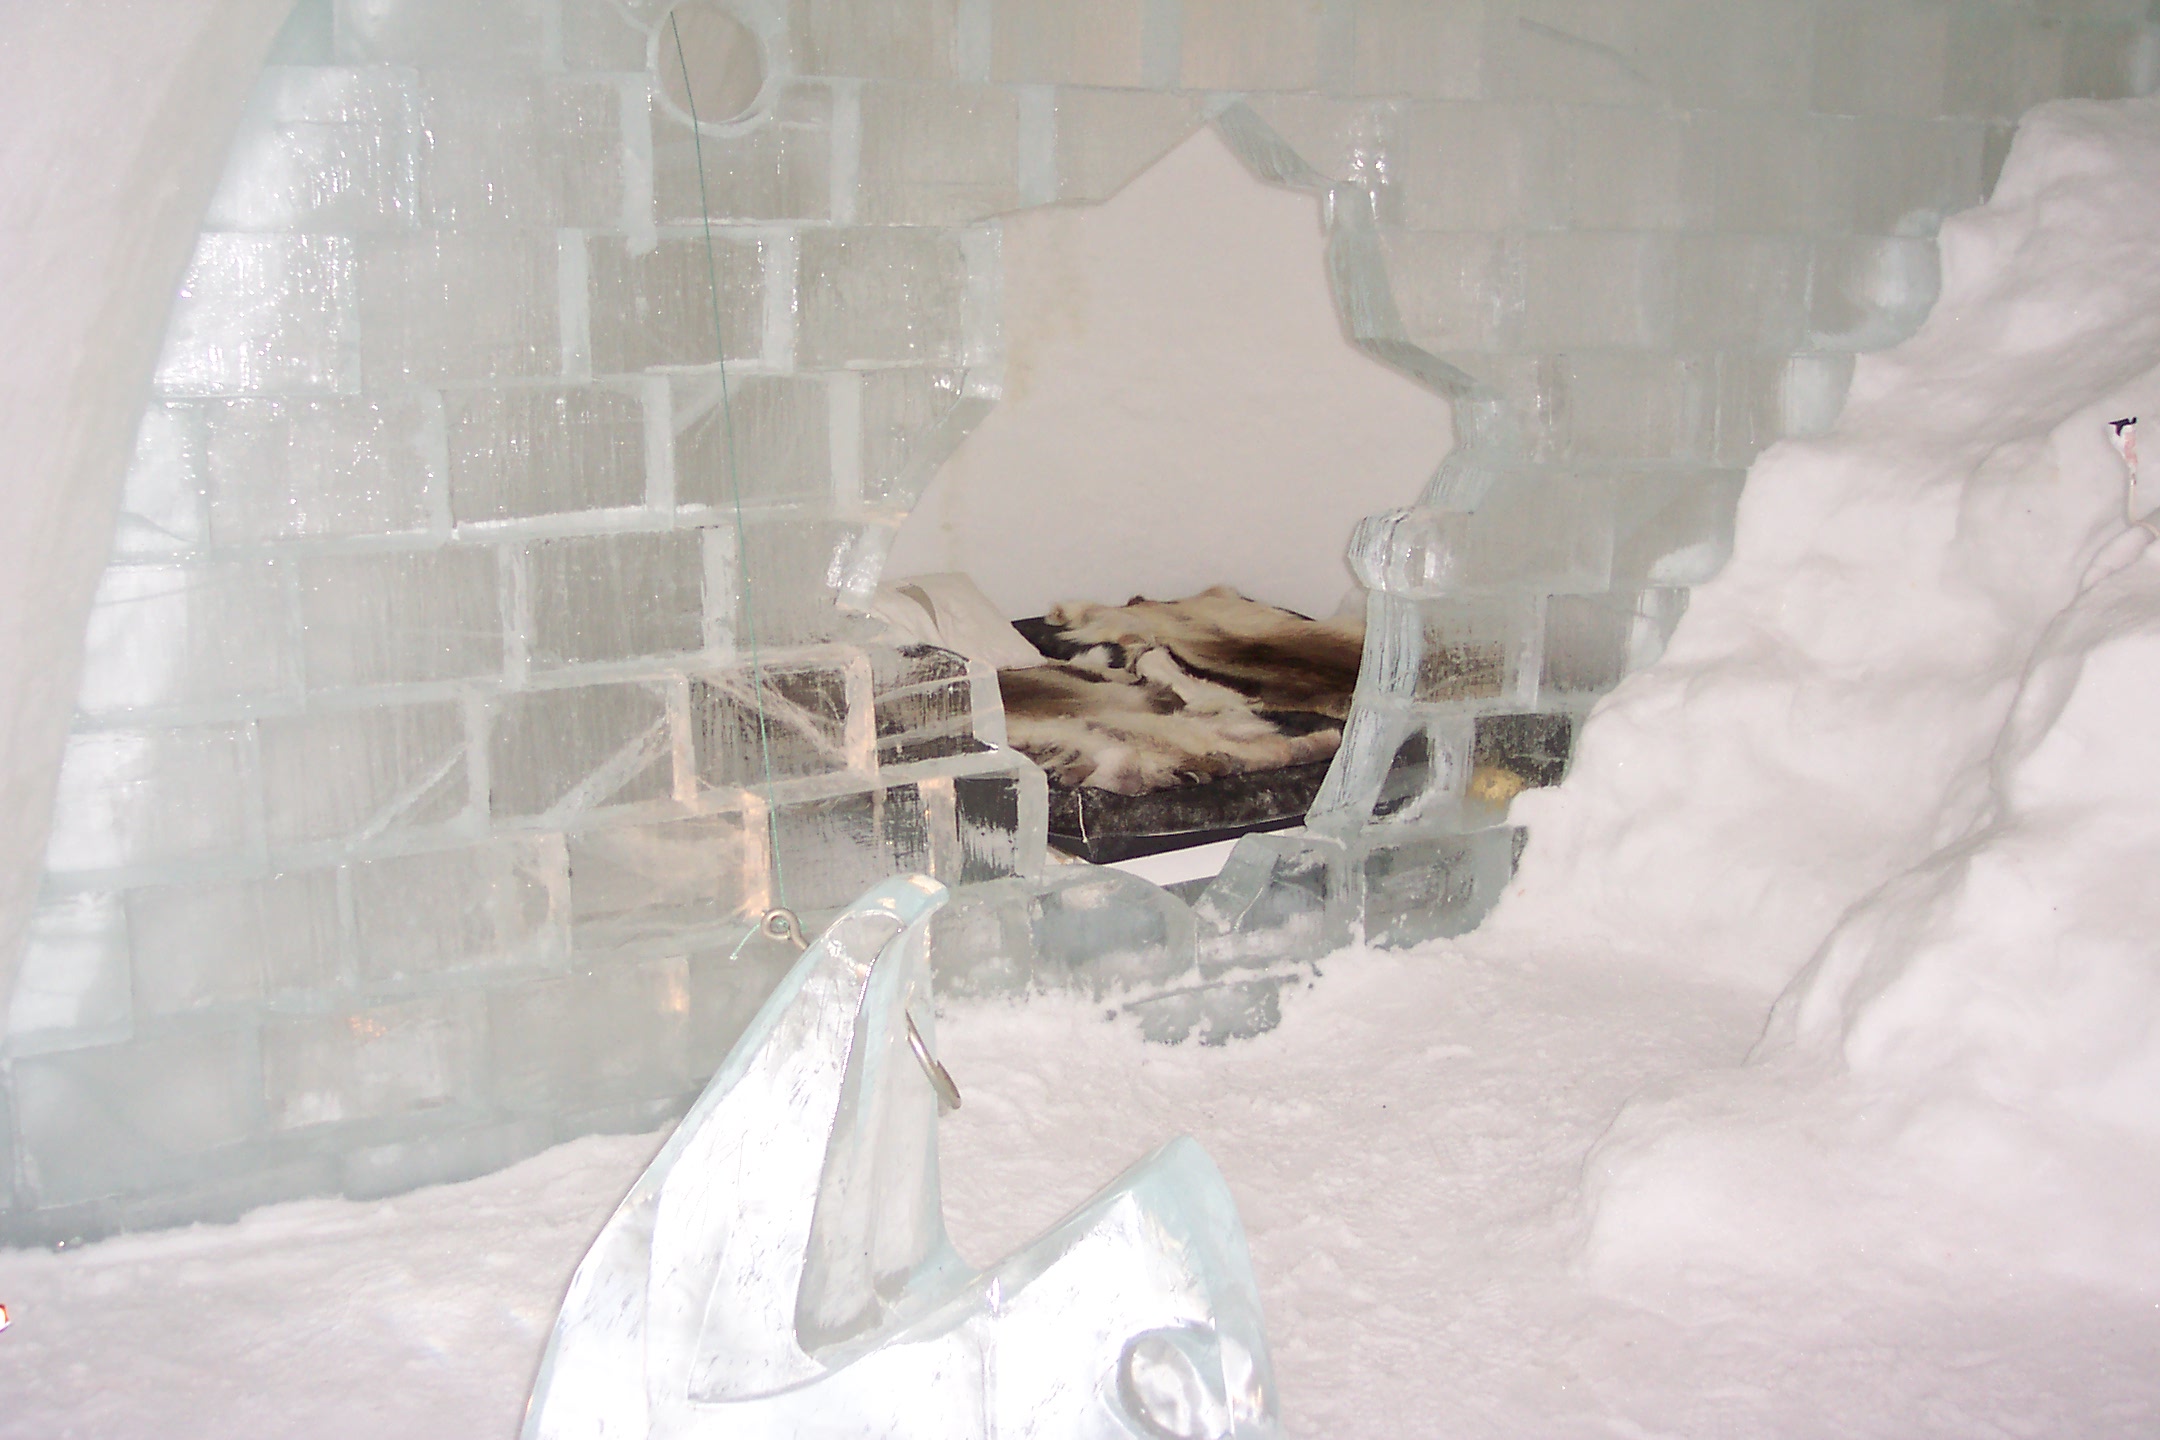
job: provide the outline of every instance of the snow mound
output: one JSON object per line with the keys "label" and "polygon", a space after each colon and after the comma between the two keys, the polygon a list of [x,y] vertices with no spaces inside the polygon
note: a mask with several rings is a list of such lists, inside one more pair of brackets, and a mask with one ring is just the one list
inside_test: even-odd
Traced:
{"label": "snow mound", "polygon": [[2125,476],[2104,422],[2160,400],[2160,103],[2052,104],[2028,115],[1992,201],[1942,229],[1943,295],[1923,331],[1896,351],[1862,360],[1839,428],[1822,441],[1773,449],[1750,477],[1728,573],[1699,591],[1666,659],[1616,690],[1588,727],[1565,789],[1518,804],[1534,838],[1520,878],[1480,945],[1553,935],[1779,996],[1750,1062],[1626,1108],[1588,1164],[1589,1261],[1604,1272],[1698,1264],[1805,1269],[1857,1257],[2046,1268],[2112,1284],[2160,1285],[2160,784],[2153,738],[2160,707],[2160,553],[2124,521]]}

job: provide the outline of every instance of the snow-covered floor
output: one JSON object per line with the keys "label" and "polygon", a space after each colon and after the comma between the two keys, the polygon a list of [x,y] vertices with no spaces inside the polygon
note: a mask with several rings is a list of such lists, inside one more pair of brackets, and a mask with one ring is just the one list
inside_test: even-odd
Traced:
{"label": "snow-covered floor", "polygon": [[[1287,1434],[1306,1437],[2128,1435],[2160,1428],[2160,1327],[2149,1302],[1982,1271],[1929,1276],[1860,1269],[1775,1285],[1677,1273],[1645,1295],[1603,1293],[1577,1269],[1583,1155],[1624,1100],[1663,1078],[1739,1061],[1761,1026],[1760,1009],[1729,990],[1633,977],[1603,965],[1435,949],[1338,957],[1271,1036],[1217,1050],[1151,1046],[1078,1001],[953,1006],[940,1023],[940,1048],[967,1100],[940,1128],[948,1217],[962,1252],[978,1263],[1018,1246],[1169,1133],[1196,1133],[1230,1178],[1246,1222],[1268,1314]],[[328,1200],[272,1206],[233,1226],[120,1238],[73,1253],[0,1255],[0,1289],[16,1321],[0,1338],[0,1435],[48,1440],[70,1437],[510,1437],[568,1272],[656,1142],[635,1137],[579,1140],[498,1175],[371,1205]]]}
{"label": "snow-covered floor", "polygon": [[[1751,475],[1731,566],[1701,589],[1665,660],[1626,681],[1591,721],[1567,785],[1517,802],[1535,838],[1503,910],[1464,944],[1333,957],[1271,1035],[1217,1049],[1153,1047],[1072,997],[948,1007],[939,1046],[968,1103],[940,1125],[948,1225],[978,1264],[1018,1246],[1171,1133],[1198,1135],[1231,1183],[1252,1242],[1288,1435],[1343,1440],[1436,1436],[2103,1436],[2160,1434],[2160,764],[2160,547],[2125,526],[2126,469],[2107,444],[2108,421],[2160,401],[2160,101],[2045,107],[2026,121],[1990,205],[1944,225],[1942,300],[1913,342],[1861,364],[1836,434],[1769,451]],[[657,1143],[650,1137],[576,1141],[499,1175],[385,1202],[283,1204],[228,1227],[115,1239],[71,1254],[0,1252],[0,1437],[458,1437],[512,1435],[558,1298],[585,1246]]]}

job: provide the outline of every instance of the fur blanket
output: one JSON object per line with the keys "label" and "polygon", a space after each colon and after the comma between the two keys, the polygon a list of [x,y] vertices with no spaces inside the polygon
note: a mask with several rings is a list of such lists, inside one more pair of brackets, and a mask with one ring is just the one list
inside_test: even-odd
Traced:
{"label": "fur blanket", "polygon": [[1218,586],[1186,600],[1163,602],[1138,597],[1121,607],[1072,602],[1055,605],[1029,637],[1052,663],[998,672],[1011,743],[1043,766],[1055,784],[1137,794],[1234,774],[1327,759],[1337,750],[1362,656],[1363,626],[1360,618],[1319,622],[1245,598]]}

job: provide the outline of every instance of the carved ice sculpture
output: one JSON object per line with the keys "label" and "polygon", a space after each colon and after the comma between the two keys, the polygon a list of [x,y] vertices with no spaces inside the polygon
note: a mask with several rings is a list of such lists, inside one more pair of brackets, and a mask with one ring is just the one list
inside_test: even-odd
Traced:
{"label": "carved ice sculpture", "polygon": [[1024,1252],[977,1274],[951,1248],[942,1224],[935,1130],[937,1095],[910,1038],[910,1018],[928,1054],[933,1022],[923,940],[928,916],[946,900],[940,884],[917,877],[881,883],[850,907],[801,958],[753,1021],[689,1114],[616,1211],[574,1276],[537,1379],[524,1432],[528,1440],[592,1440],[596,1437],[907,1437],[911,1440],[1133,1436],[1148,1440],[1272,1440],[1280,1434],[1259,1305],[1240,1221],[1220,1176],[1197,1143],[1182,1137],[1157,1150]]}

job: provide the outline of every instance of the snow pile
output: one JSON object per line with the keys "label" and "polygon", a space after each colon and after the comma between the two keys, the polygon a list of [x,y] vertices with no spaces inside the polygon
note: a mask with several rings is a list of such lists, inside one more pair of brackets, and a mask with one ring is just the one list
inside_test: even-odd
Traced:
{"label": "snow pile", "polygon": [[1749,481],[1729,572],[1699,592],[1667,659],[1620,688],[1590,725],[1566,790],[1518,806],[1535,839],[1516,890],[1480,948],[1561,933],[1701,977],[1783,992],[1749,1063],[1630,1106],[1589,1160],[1590,1259],[1606,1272],[1696,1264],[1804,1270],[1860,1254],[2052,1269],[2114,1283],[2160,1284],[2160,795],[2153,736],[2160,717],[2160,558],[2125,521],[2125,473],[2105,423],[2160,397],[2160,103],[2049,105],[2028,116],[1991,203],[1943,227],[1943,295],[1923,332],[1893,353],[1863,360],[1837,432],[1766,454]]}

